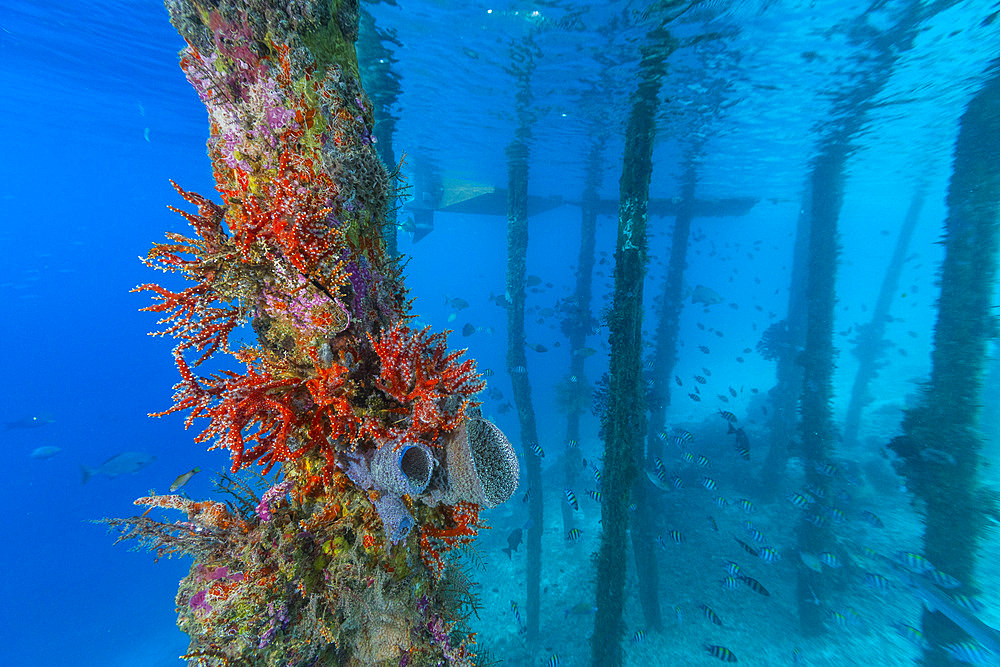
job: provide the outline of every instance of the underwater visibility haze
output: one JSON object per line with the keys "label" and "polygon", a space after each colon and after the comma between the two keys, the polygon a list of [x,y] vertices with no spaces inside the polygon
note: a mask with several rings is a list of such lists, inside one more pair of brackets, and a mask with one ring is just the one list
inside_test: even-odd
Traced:
{"label": "underwater visibility haze", "polygon": [[0,16],[0,121],[6,154],[0,177],[3,504],[3,665],[407,666],[830,665],[1000,665],[1000,357],[996,283],[1000,230],[1000,3],[992,0],[663,0],[656,2],[357,0],[167,0],[159,2],[3,0]]}

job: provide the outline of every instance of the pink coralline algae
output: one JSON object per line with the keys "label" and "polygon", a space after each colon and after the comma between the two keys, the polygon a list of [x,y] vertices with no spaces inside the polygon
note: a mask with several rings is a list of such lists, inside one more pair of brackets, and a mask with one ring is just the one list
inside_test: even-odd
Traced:
{"label": "pink coralline algae", "polygon": [[269,618],[269,626],[265,632],[261,635],[258,644],[258,649],[262,649],[269,645],[279,630],[283,630],[288,625],[290,618],[287,607],[284,602],[279,604],[272,602],[267,605],[267,611]]}
{"label": "pink coralline algae", "polygon": [[374,278],[365,261],[362,257],[359,262],[352,262],[348,264],[348,272],[349,278],[354,294],[354,313],[362,313],[362,303],[367,296]]}
{"label": "pink coralline algae", "polygon": [[271,504],[275,502],[281,498],[293,488],[294,484],[291,480],[286,480],[268,489],[263,495],[256,508],[256,513],[262,521],[269,521],[272,517]]}
{"label": "pink coralline algae", "polygon": [[206,614],[212,612],[212,607],[206,600],[206,591],[200,590],[193,595],[190,600],[189,605],[192,610],[205,612]]}
{"label": "pink coralline algae", "polygon": [[[284,316],[295,329],[304,333],[322,330],[329,317],[329,308],[331,304],[339,310],[342,315],[341,321],[347,323],[343,328],[350,324],[350,315],[338,299],[333,299],[320,292],[310,293],[306,288],[306,279],[298,275],[295,290],[290,295],[285,287],[266,290],[263,295],[266,311],[273,316]],[[340,331],[331,331],[331,335]]]}
{"label": "pink coralline algae", "polygon": [[243,580],[244,576],[243,572],[230,573],[228,567],[222,566],[213,568],[202,565],[197,565],[194,570],[195,575],[202,581],[230,581],[239,582]]}

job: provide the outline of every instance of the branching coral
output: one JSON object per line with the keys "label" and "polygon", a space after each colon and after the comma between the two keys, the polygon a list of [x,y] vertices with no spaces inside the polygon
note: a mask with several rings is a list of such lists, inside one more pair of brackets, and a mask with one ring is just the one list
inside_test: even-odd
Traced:
{"label": "branching coral", "polygon": [[379,341],[371,340],[371,344],[380,361],[381,371],[376,386],[399,404],[413,406],[404,427],[394,425],[389,428],[389,437],[401,442],[421,440],[434,444],[443,431],[453,431],[466,416],[466,410],[472,403],[472,396],[483,390],[485,384],[475,372],[475,362],[471,360],[459,361],[465,350],[448,352],[445,332],[431,334],[429,327],[416,332],[401,323],[384,333]]}

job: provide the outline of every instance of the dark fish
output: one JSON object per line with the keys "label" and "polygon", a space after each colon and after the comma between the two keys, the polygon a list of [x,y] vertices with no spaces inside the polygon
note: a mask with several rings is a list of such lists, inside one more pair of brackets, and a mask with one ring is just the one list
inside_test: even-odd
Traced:
{"label": "dark fish", "polygon": [[34,459],[41,460],[49,459],[61,452],[61,448],[54,446],[43,446],[35,449],[31,452],[30,457]]}
{"label": "dark fish", "polygon": [[716,645],[705,645],[704,648],[710,655],[724,662],[730,663],[734,663],[738,662],[737,658],[733,652],[724,646]]}
{"label": "dark fish", "polygon": [[507,298],[505,294],[495,295],[491,293],[489,299],[489,301],[502,308],[506,308],[510,303],[509,299]]}
{"label": "dark fish", "polygon": [[511,411],[513,407],[509,401],[502,404],[497,407],[497,412],[500,414],[505,414]]}
{"label": "dark fish", "polygon": [[528,275],[526,281],[526,287],[534,287],[542,283],[542,279],[535,275]]}
{"label": "dark fish", "polygon": [[697,394],[693,393],[689,393],[688,395],[690,399],[696,402],[699,402],[703,399]]}
{"label": "dark fish", "polygon": [[156,457],[148,454],[136,452],[123,452],[108,459],[97,468],[81,465],[82,483],[86,483],[92,477],[98,474],[113,478],[126,474],[136,473],[151,464]]}
{"label": "dark fish", "polygon": [[736,439],[735,448],[739,455],[745,460],[750,460],[750,445],[749,438],[743,428],[735,428],[732,422],[729,423],[728,433],[735,435]]}
{"label": "dark fish", "polygon": [[543,353],[547,352],[547,348],[543,345],[539,344],[528,344],[527,346],[531,349],[538,353]]}
{"label": "dark fish", "polygon": [[573,528],[567,532],[567,540],[573,543],[577,542],[582,534],[582,531],[578,528]]}
{"label": "dark fish", "polygon": [[692,304],[698,303],[702,303],[706,306],[714,305],[722,302],[723,300],[722,296],[717,292],[703,285],[698,284],[692,292]]}
{"label": "dark fish", "polygon": [[757,549],[737,538],[734,538],[745,551],[755,557],[758,557],[759,553]]}
{"label": "dark fish", "polygon": [[21,429],[29,429],[43,427],[56,421],[50,417],[42,415],[28,415],[13,421],[5,422],[6,430]]}
{"label": "dark fish", "polygon": [[884,528],[884,524],[878,516],[872,512],[867,510],[861,511],[861,518],[868,523],[876,527],[880,528]]}
{"label": "dark fish", "polygon": [[457,310],[461,310],[465,308],[469,307],[469,303],[460,297],[450,298],[446,296],[445,299],[445,304]]}
{"label": "dark fish", "polygon": [[703,604],[699,607],[702,611],[707,619],[714,624],[720,626],[724,625],[721,619],[709,606]]}
{"label": "dark fish", "polygon": [[683,384],[682,379],[677,376],[674,377],[675,381],[678,386],[683,386]]}
{"label": "dark fish", "polygon": [[769,597],[770,595],[766,588],[761,585],[758,581],[746,575],[739,574],[736,576],[755,592],[761,595]]}
{"label": "dark fish", "polygon": [[706,354],[710,354],[710,349],[704,345],[700,345],[698,348],[702,353]]}
{"label": "dark fish", "polygon": [[596,612],[597,607],[589,603],[579,603],[564,610],[564,621],[569,615],[580,616],[586,616]]}
{"label": "dark fish", "polygon": [[731,397],[737,397],[737,392],[731,385],[728,389]]}
{"label": "dark fish", "polygon": [[513,530],[509,535],[507,539],[508,543],[508,547],[502,549],[508,556],[510,559],[512,556],[512,552],[516,552],[518,547],[522,541],[523,531],[520,527]]}
{"label": "dark fish", "polygon": [[729,411],[719,410],[719,413],[727,422],[734,423],[738,421],[736,415]]}
{"label": "dark fish", "polygon": [[462,331],[463,336],[470,336],[476,332],[475,326],[470,323],[466,323],[463,328]]}
{"label": "dark fish", "polygon": [[707,382],[706,378],[699,375],[695,375],[697,376],[694,376],[695,381],[703,385],[707,383]]}

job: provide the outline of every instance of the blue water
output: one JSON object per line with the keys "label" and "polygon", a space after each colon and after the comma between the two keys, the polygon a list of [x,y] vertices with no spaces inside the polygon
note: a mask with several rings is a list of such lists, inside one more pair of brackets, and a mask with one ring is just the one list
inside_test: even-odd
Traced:
{"label": "blue water", "polygon": [[[132,287],[158,278],[136,259],[182,221],[165,206],[180,203],[168,179],[201,193],[212,193],[204,111],[175,63],[182,44],[157,2],[0,2],[0,422],[40,416],[49,424],[0,431],[2,534],[0,553],[0,665],[176,665],[188,642],[174,625],[173,595],[189,564],[129,551],[90,520],[133,514],[132,498],[165,490],[179,473],[202,466],[186,489],[193,498],[211,494],[211,472],[228,469],[227,455],[194,444],[179,415],[153,420],[145,415],[167,408],[176,376],[167,341],[146,336],[156,322]],[[751,352],[766,327],[784,316],[795,226],[806,169],[824,128],[833,122],[832,97],[865,76],[858,59],[871,43],[852,43],[832,28],[864,10],[861,2],[762,2],[713,2],[675,27],[682,41],[717,31],[730,37],[680,51],[670,60],[654,158],[651,197],[676,197],[684,153],[701,140],[699,196],[759,198],[747,216],[694,220],[685,281],[713,287],[725,301],[709,309],[688,306],[682,315],[680,357],[675,373],[686,381],[710,367],[709,397],[739,389],[731,403],[689,401],[677,393],[667,423],[696,425],[722,407],[762,426],[761,400],[774,381],[773,364]],[[366,6],[381,29],[394,30],[402,94],[391,112],[399,119],[394,150],[407,153],[407,175],[421,160],[464,182],[507,187],[504,151],[517,123],[510,55],[522,48],[534,53],[530,192],[578,200],[592,137],[607,134],[600,196],[615,201],[629,96],[635,83],[637,45],[650,26],[643,3],[508,6],[424,1]],[[884,442],[898,433],[899,413],[929,370],[944,201],[958,119],[1000,42],[996,3],[967,1],[930,19],[877,98],[849,163],[841,225],[835,414],[842,417],[857,364],[849,352],[850,328],[866,321],[897,231],[918,182],[927,194],[887,336],[897,344],[875,384],[863,435]],[[486,559],[480,641],[513,664],[536,665],[558,652],[564,665],[586,665],[591,618],[564,617],[564,610],[587,598],[581,592],[599,529],[599,508],[578,488],[585,538],[570,548],[560,534],[561,470],[552,468],[566,438],[553,387],[567,372],[566,344],[555,316],[542,313],[572,292],[579,239],[579,207],[568,204],[531,219],[528,272],[543,279],[538,292],[529,291],[528,343],[545,345],[547,352],[528,354],[548,486],[542,646],[525,647],[508,608],[511,598],[523,603],[523,550],[510,561],[500,551],[510,530],[526,519],[520,494],[490,514],[480,548]],[[886,664],[909,664],[916,654],[888,625],[897,619],[917,624],[919,605],[899,593],[880,599],[859,588],[854,605],[866,620],[814,643],[794,640],[794,513],[785,505],[762,510],[786,556],[767,574],[771,600],[728,599],[700,564],[726,562],[718,542],[693,532],[684,552],[661,564],[666,634],[630,641],[641,620],[633,584],[626,651],[629,664],[714,664],[699,647],[712,636],[696,608],[707,597],[735,626],[721,636],[745,664],[789,664],[796,645],[809,665],[856,664],[880,655]],[[452,346],[466,346],[505,396],[483,407],[510,435],[519,431],[504,367],[506,313],[488,298],[504,291],[505,217],[438,213],[433,233],[415,244],[401,231],[400,250],[411,257],[406,277],[420,320],[452,330]],[[919,524],[900,489],[881,497],[868,487],[858,492],[890,525],[873,539],[881,548],[919,549]],[[671,218],[650,218],[647,334],[669,254]],[[594,314],[608,304],[616,221],[602,215],[598,227]],[[156,461],[136,473],[81,482],[81,469],[129,450],[154,455]],[[607,368],[607,331],[591,336],[587,375],[594,383]],[[588,461],[600,459],[597,418],[587,415],[580,444]],[[984,619],[998,626],[1000,582],[984,577]],[[672,509],[702,516],[705,500],[692,494]],[[445,297],[463,297],[471,306],[455,314]],[[48,460],[30,456],[40,446],[62,449]],[[496,332],[461,336],[466,322]],[[997,554],[996,532],[987,536],[986,554]],[[705,451],[728,446],[720,432]],[[986,472],[985,484],[1000,488],[997,472]],[[682,606],[684,619],[672,626],[673,607]],[[876,16],[870,24],[876,34],[886,21]]]}

